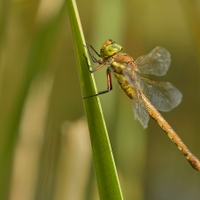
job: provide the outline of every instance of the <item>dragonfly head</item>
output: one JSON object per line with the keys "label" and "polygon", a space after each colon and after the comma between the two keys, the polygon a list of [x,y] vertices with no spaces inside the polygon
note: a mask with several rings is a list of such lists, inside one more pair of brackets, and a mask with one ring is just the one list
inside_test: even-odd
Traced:
{"label": "dragonfly head", "polygon": [[117,53],[121,51],[122,49],[122,47],[118,44],[113,41],[114,40],[108,39],[110,40],[106,40],[100,50],[100,54],[102,58],[104,58],[112,56]]}

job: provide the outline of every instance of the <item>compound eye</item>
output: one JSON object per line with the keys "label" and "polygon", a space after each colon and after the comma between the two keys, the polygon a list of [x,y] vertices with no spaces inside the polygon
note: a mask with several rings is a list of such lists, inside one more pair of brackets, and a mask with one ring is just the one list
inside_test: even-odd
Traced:
{"label": "compound eye", "polygon": [[102,56],[107,57],[113,56],[115,54],[121,51],[122,49],[123,48],[119,45],[115,43],[111,44],[107,46],[103,49],[102,50]]}

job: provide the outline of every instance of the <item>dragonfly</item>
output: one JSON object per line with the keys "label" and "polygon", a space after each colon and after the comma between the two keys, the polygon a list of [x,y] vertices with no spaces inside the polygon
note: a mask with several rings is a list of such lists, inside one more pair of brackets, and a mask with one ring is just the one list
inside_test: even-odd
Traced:
{"label": "dragonfly", "polygon": [[[182,93],[174,86],[168,82],[162,82],[151,80],[145,77],[145,75],[149,75],[162,76],[166,74],[171,62],[171,57],[169,52],[165,48],[158,46],[152,50],[149,54],[141,56],[135,60],[127,54],[122,52],[122,46],[109,39],[104,42],[99,53],[89,44],[86,46],[91,59],[94,63],[98,63],[97,67],[93,68],[87,63],[89,71],[93,73],[105,66],[107,66],[106,74],[107,80],[107,89],[92,95],[83,98],[85,99],[110,92],[113,87],[111,74],[113,74],[119,84],[126,94],[133,102],[133,110],[135,117],[145,129],[151,116],[156,121],[161,128],[184,155],[194,169],[200,172],[200,160],[194,155],[191,152],[174,130],[162,116],[158,111],[169,111],[179,105],[182,99]],[[91,53],[93,51],[100,59],[98,59]]]}

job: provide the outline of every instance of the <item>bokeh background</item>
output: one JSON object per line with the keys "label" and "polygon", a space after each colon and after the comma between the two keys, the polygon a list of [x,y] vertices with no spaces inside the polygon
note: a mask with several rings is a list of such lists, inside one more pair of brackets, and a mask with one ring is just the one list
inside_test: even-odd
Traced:
{"label": "bokeh background", "polygon": [[[52,200],[95,200],[99,199],[93,164],[89,137],[80,88],[72,37],[66,4],[65,0],[12,0],[0,0],[0,178],[0,199],[21,200]],[[125,52],[135,58],[148,53],[157,45],[163,46],[171,52],[172,62],[169,71],[165,77],[154,79],[172,82],[183,93],[183,99],[180,105],[169,113],[162,113],[167,120],[195,155],[200,156],[200,129],[199,125],[200,117],[200,94],[199,90],[200,82],[200,0],[181,0],[177,1],[169,0],[153,0],[149,1],[141,0],[112,0],[108,1],[76,0],[86,40],[98,50],[106,39],[111,38],[123,46]],[[108,94],[100,97],[111,142],[124,197],[127,200],[167,200],[171,199],[192,200],[200,199],[200,173],[192,169],[184,157],[153,120],[150,120],[149,127],[143,130],[139,122],[135,121],[132,111],[132,103],[113,79],[114,90]],[[106,88],[105,68],[94,74],[99,91]]]}

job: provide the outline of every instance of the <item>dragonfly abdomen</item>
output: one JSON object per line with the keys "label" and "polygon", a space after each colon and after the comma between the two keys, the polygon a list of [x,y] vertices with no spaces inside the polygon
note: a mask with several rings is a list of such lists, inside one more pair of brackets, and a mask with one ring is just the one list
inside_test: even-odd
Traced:
{"label": "dragonfly abdomen", "polygon": [[133,98],[135,94],[134,88],[128,83],[126,79],[122,74],[117,74],[119,73],[114,72],[114,75],[118,82],[121,87],[127,95],[129,98],[133,99]]}
{"label": "dragonfly abdomen", "polygon": [[200,171],[200,162],[197,157],[193,155],[186,145],[185,145],[181,139],[168,123],[162,116],[155,108],[147,98],[141,92],[141,96],[145,105],[146,108],[149,114],[159,125],[165,132],[167,135],[173,142],[183,154],[194,169]]}

